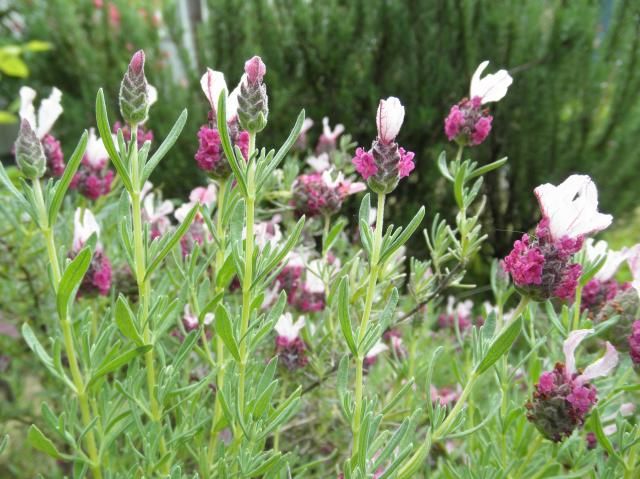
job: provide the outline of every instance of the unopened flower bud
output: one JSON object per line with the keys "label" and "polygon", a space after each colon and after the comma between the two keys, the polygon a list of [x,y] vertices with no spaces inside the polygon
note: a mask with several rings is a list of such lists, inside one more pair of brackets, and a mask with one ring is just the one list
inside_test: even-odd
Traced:
{"label": "unopened flower bud", "polygon": [[260,58],[256,56],[246,62],[245,67],[245,76],[241,82],[238,97],[238,118],[242,128],[252,133],[256,133],[264,129],[267,123],[268,111],[268,98],[266,90],[266,86],[262,81],[266,71],[266,67]]}
{"label": "unopened flower bud", "polygon": [[150,105],[149,94],[149,88],[144,71],[144,66],[145,56],[143,51],[139,50],[133,56],[121,84],[119,99],[120,108],[122,116],[127,123],[131,125],[135,125],[140,124],[146,121]]}
{"label": "unopened flower bud", "polygon": [[27,120],[23,120],[21,123],[18,137],[15,143],[15,152],[16,162],[19,168],[26,177],[30,179],[37,179],[42,177],[46,170],[46,160],[42,145],[36,134]]}

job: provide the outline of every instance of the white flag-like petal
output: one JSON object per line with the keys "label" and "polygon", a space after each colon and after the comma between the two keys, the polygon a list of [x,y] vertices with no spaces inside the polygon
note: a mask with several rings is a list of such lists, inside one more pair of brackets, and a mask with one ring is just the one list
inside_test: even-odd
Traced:
{"label": "white flag-like petal", "polygon": [[613,278],[621,264],[627,259],[628,253],[626,250],[620,251],[616,251],[610,250],[606,241],[602,240],[596,242],[592,238],[588,238],[585,243],[585,248],[588,259],[592,262],[597,261],[600,257],[606,256],[605,262],[598,272],[595,274],[595,278],[601,281],[607,281]]}
{"label": "white flag-like petal", "polygon": [[27,120],[34,131],[37,129],[35,110],[33,103],[35,99],[37,94],[35,90],[26,86],[22,86],[19,91],[20,99],[20,104],[19,115],[22,120]]}
{"label": "white flag-like petal", "polygon": [[300,316],[298,320],[294,322],[291,313],[287,312],[280,316],[274,328],[279,336],[282,337],[291,342],[298,338],[300,332],[305,325],[305,316]]}
{"label": "white flag-like petal", "polygon": [[240,82],[228,96],[226,104],[226,118],[228,122],[234,119],[237,115],[238,105],[239,107],[238,99],[240,92],[241,86],[246,79],[246,74],[244,74]]}
{"label": "white flag-like petal", "polygon": [[581,330],[576,330],[572,331],[564,342],[563,347],[563,351],[565,358],[565,371],[567,376],[570,377],[576,372],[575,351],[581,342],[588,336],[595,331],[592,329],[585,329]]}
{"label": "white flag-like petal", "polygon": [[598,194],[595,184],[588,175],[571,175],[564,182],[557,186],[547,183],[539,186],[534,190],[544,216],[549,219],[549,226],[551,234],[554,239],[559,239],[565,236],[572,238],[600,231],[608,227],[612,221],[612,216],[598,212]]}
{"label": "white flag-like petal", "polygon": [[221,92],[227,90],[226,81],[222,72],[212,70],[211,68],[207,68],[207,70],[201,78],[201,87],[211,106],[212,111],[216,111],[219,97]]}
{"label": "white flag-like petal", "polygon": [[606,342],[606,351],[603,357],[602,357],[587,367],[581,375],[576,379],[579,381],[585,381],[608,375],[618,364],[619,357],[618,353],[611,343]]}
{"label": "white flag-like petal", "polygon": [[43,138],[51,129],[56,121],[63,111],[61,104],[61,98],[62,94],[60,90],[54,87],[49,97],[41,101],[38,111],[38,121],[36,133],[39,138]]}
{"label": "white flag-like petal", "polygon": [[156,103],[158,98],[158,94],[157,90],[153,85],[149,84],[147,85],[147,89],[148,101],[149,107]]}
{"label": "white flag-like petal", "polygon": [[502,99],[506,94],[509,86],[512,84],[513,80],[507,71],[503,69],[493,74],[489,74],[482,78],[481,75],[488,65],[490,61],[483,61],[477,68],[472,77],[470,89],[470,98],[481,97],[481,103],[484,104],[491,102],[496,102]]}
{"label": "white flag-like petal", "polygon": [[323,261],[316,259],[316,260],[310,261],[307,267],[306,277],[305,284],[305,290],[311,293],[325,293],[325,286],[322,279]]}
{"label": "white flag-like petal", "polygon": [[209,206],[215,202],[217,197],[217,192],[215,184],[210,184],[206,187],[195,187],[190,194],[189,199],[192,204],[199,203],[203,205]]}
{"label": "white flag-like petal", "polygon": [[324,116],[322,122],[323,126],[323,131],[322,136],[328,139],[335,141],[345,130],[344,124],[337,124],[332,130],[329,123],[329,118]]}
{"label": "white flag-like petal", "polygon": [[74,232],[72,248],[75,252],[79,252],[94,232],[98,237],[100,233],[100,228],[92,212],[87,209],[77,208],[74,215]]}
{"label": "white flag-like petal", "polygon": [[385,100],[381,100],[378,107],[376,119],[377,123],[378,136],[381,142],[385,144],[393,142],[397,136],[403,123],[405,112],[404,108],[399,99],[395,97],[390,97]]}

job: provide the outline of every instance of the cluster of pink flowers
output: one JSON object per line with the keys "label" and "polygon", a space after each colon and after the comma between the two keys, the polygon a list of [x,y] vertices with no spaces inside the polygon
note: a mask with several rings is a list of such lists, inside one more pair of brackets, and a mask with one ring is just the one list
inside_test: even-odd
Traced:
{"label": "cluster of pink flowers", "polygon": [[[199,328],[200,324],[198,318],[199,317],[192,313],[189,303],[184,306],[182,319],[182,323],[185,330],[188,333]],[[206,313],[203,319],[203,324],[206,326],[210,325],[214,319],[214,313]]]}
{"label": "cluster of pink flowers", "polygon": [[54,177],[59,177],[63,174],[65,167],[64,157],[60,142],[54,136],[49,133],[55,122],[63,111],[61,104],[62,93],[59,89],[53,88],[49,97],[41,101],[38,111],[36,116],[35,108],[33,104],[37,94],[32,88],[24,86],[20,88],[20,106],[19,115],[21,119],[27,121],[36,134],[42,145],[46,160],[46,165],[45,176]]}
{"label": "cluster of pink flowers", "polygon": [[279,358],[279,362],[284,365],[287,369],[292,370],[304,367],[308,363],[308,359],[306,355],[306,346],[303,340],[300,336],[300,331],[305,327],[305,316],[300,316],[294,323],[291,313],[287,312],[280,317],[275,326],[276,334],[276,354]]}
{"label": "cluster of pink flowers", "polygon": [[[91,295],[96,294],[107,295],[110,289],[112,280],[112,269],[111,264],[102,247],[99,241],[98,241],[88,270],[83,279],[78,291],[80,295]],[[74,234],[72,248],[70,255],[71,258],[75,257],[94,233],[98,237],[100,232],[100,228],[94,216],[90,210],[78,208],[75,213],[74,220]]]}
{"label": "cluster of pink flowers", "polygon": [[580,374],[576,367],[574,354],[577,347],[594,330],[576,330],[571,332],[564,344],[563,350],[565,357],[565,364],[557,363],[552,371],[546,372],[541,375],[535,389],[532,400],[527,403],[526,407],[529,411],[527,417],[547,439],[558,442],[569,436],[575,429],[583,424],[586,415],[597,401],[597,390],[589,381],[595,378],[608,375],[618,364],[618,353],[610,343],[606,342],[606,352],[604,356],[589,366]]}
{"label": "cluster of pink flowers", "polygon": [[365,179],[372,190],[380,194],[387,194],[394,190],[401,178],[407,177],[415,167],[414,159],[415,153],[407,151],[398,145],[395,141],[404,120],[405,109],[396,97],[390,97],[385,100],[381,100],[377,112],[377,127],[378,135],[370,150],[366,151],[362,148],[357,148],[355,156],[352,161],[359,174]]}
{"label": "cluster of pink flowers", "polygon": [[107,168],[109,159],[108,154],[101,139],[96,137],[94,130],[90,128],[86,151],[79,167],[70,184],[70,188],[78,190],[82,195],[91,200],[97,200],[100,196],[107,195],[110,191],[114,175],[113,171]]}
{"label": "cluster of pink flowers", "polygon": [[493,118],[483,106],[487,103],[500,101],[505,95],[513,80],[506,70],[500,70],[496,73],[479,78],[488,65],[489,61],[484,61],[478,67],[472,77],[469,98],[464,98],[457,104],[451,107],[449,114],[445,120],[444,125],[445,133],[450,141],[454,140],[462,146],[473,146],[481,144],[487,137],[491,130]]}
{"label": "cluster of pink flowers", "polygon": [[383,339],[386,341],[396,357],[402,359],[407,357],[408,353],[407,349],[404,344],[400,331],[396,329],[388,329],[383,335]]}
{"label": "cluster of pink flowers", "polygon": [[300,175],[293,184],[292,201],[292,205],[297,215],[300,216],[305,215],[309,217],[320,215],[333,215],[339,211],[345,198],[350,195],[363,191],[366,187],[364,183],[347,181],[341,172],[334,178],[331,170],[326,170],[321,173],[317,172],[309,174]]}
{"label": "cluster of pink flowers", "polygon": [[573,255],[581,249],[585,235],[602,230],[611,223],[613,217],[597,212],[597,190],[591,179],[585,175],[573,175],[558,186],[547,184],[536,187],[535,192],[543,213],[543,218],[538,225],[535,236],[524,234],[522,238],[514,243],[514,248],[502,263],[504,270],[509,273],[516,286],[524,293],[537,300],[545,300],[553,297],[568,299],[573,297],[582,269],[580,265],[572,262]]}
{"label": "cluster of pink flowers", "polygon": [[[231,174],[231,168],[223,152],[220,135],[217,126],[217,104],[220,94],[227,91],[227,86],[223,73],[208,68],[206,73],[201,77],[201,86],[210,104],[209,120],[207,124],[202,126],[198,133],[199,147],[195,155],[195,159],[199,167],[214,179],[225,179]],[[241,130],[238,119],[238,98],[240,87],[240,83],[227,98],[226,107],[226,116],[228,129],[232,144],[239,147],[245,159],[248,157],[249,135],[247,131]]]}
{"label": "cluster of pink flowers", "polygon": [[456,388],[451,387],[447,387],[437,388],[431,383],[430,390],[430,394],[431,400],[434,404],[438,403],[442,406],[452,406],[459,398],[461,393],[461,389],[459,384]]}

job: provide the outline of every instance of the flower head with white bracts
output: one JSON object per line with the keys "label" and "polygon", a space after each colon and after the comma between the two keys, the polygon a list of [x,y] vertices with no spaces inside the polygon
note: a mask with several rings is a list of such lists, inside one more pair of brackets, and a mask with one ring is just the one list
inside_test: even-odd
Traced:
{"label": "flower head with white bracts", "polygon": [[[185,219],[187,215],[196,204],[204,205],[209,207],[217,200],[217,190],[215,184],[210,184],[206,187],[197,187],[192,190],[189,197],[189,202],[185,203],[175,210],[174,216],[181,222]],[[195,219],[201,220],[203,218],[199,212]]]}
{"label": "flower head with white bracts", "polygon": [[489,64],[489,61],[483,61],[476,69],[472,77],[470,88],[470,98],[481,98],[481,104],[500,101],[506,94],[509,87],[513,82],[513,79],[506,70],[502,69],[494,74],[489,74],[481,78],[483,72]]}
{"label": "flower head with white bracts", "polygon": [[301,316],[295,321],[293,321],[292,313],[286,312],[280,316],[274,327],[279,339],[281,343],[292,343],[299,339],[300,331],[305,327],[305,317]]}
{"label": "flower head with white bracts", "polygon": [[549,229],[552,239],[559,240],[566,237],[573,239],[606,229],[612,223],[612,216],[598,212],[598,192],[595,184],[588,175],[571,175],[563,182],[557,186],[547,183],[536,187],[534,191],[544,216],[549,220]]}
{"label": "flower head with white bracts", "polygon": [[62,93],[59,89],[54,87],[49,97],[41,101],[36,118],[35,108],[33,103],[37,95],[35,90],[26,86],[22,86],[19,91],[20,99],[20,104],[19,115],[21,119],[28,121],[38,137],[41,140],[48,134],[56,121],[63,111],[61,104]]}
{"label": "flower head with white bracts", "polygon": [[[281,243],[283,237],[280,225],[282,218],[280,215],[275,215],[272,219],[268,221],[257,222],[254,226],[254,241],[257,247],[261,250],[265,248],[267,244],[271,244],[271,252]],[[243,238],[246,238],[246,226],[243,230]]]}
{"label": "flower head with white bracts", "polygon": [[72,251],[77,254],[84,246],[91,236],[94,233],[98,238],[100,234],[100,227],[91,211],[87,209],[77,208],[74,214],[74,232],[73,236]]}
{"label": "flower head with white bracts", "polygon": [[316,156],[311,156],[307,158],[305,162],[311,167],[314,172],[321,173],[329,169],[331,165],[329,158],[329,154],[325,152],[326,153],[321,153]]}
{"label": "flower head with white bracts", "polygon": [[397,144],[396,139],[404,120],[405,110],[399,99],[395,97],[380,100],[376,116],[377,136],[372,145],[371,149],[367,152],[364,148],[358,147],[352,163],[371,189],[378,194],[388,194],[396,188],[400,179],[408,176],[415,167],[414,153],[406,150]]}
{"label": "flower head with white bracts", "polygon": [[573,330],[563,344],[564,363],[557,363],[553,370],[543,373],[536,385],[532,400],[527,403],[526,407],[529,411],[527,417],[547,439],[558,442],[569,436],[575,429],[583,424],[586,416],[597,401],[597,391],[590,381],[596,378],[609,375],[618,364],[618,351],[607,341],[605,354],[581,372],[576,368],[575,352],[580,343],[595,330]]}
{"label": "flower head with white bracts", "polygon": [[143,205],[142,214],[145,222],[150,223],[150,232],[152,239],[163,235],[169,230],[171,223],[169,216],[174,210],[172,202],[168,200],[157,202],[153,189],[152,182],[146,181],[141,192],[141,196],[143,199]]}
{"label": "flower head with white bracts", "polygon": [[372,346],[366,354],[364,358],[363,364],[367,367],[373,366],[377,360],[378,356],[390,348],[383,342],[379,340]]}
{"label": "flower head with white bracts", "polygon": [[493,118],[483,105],[501,100],[506,94],[513,80],[506,70],[500,70],[496,73],[487,75],[483,78],[479,77],[488,65],[489,61],[484,61],[478,67],[472,77],[469,98],[464,98],[450,109],[449,113],[445,120],[444,129],[449,140],[455,141],[461,146],[475,146],[483,143],[491,131]]}
{"label": "flower head with white bracts", "polygon": [[[192,331],[198,328],[200,324],[199,321],[198,316],[192,313],[191,309],[188,303],[184,307],[182,320],[184,328],[188,332]],[[214,313],[206,313],[203,319],[203,325],[209,325],[213,322],[214,318]]]}

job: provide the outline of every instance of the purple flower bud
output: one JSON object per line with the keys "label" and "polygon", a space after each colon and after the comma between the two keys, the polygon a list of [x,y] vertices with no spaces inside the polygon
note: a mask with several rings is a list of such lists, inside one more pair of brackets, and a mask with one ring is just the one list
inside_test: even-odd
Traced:
{"label": "purple flower bud", "polygon": [[16,162],[19,168],[26,177],[30,179],[38,179],[42,177],[46,170],[46,159],[44,153],[43,147],[35,132],[27,120],[22,120],[18,137],[15,143],[15,154]]}
{"label": "purple flower bud", "polygon": [[266,72],[266,67],[260,58],[256,56],[246,62],[245,66],[246,80],[240,83],[240,89],[238,95],[238,117],[240,124],[243,129],[253,133],[260,132],[266,127],[269,109],[268,108],[268,98],[266,90],[266,86],[262,82],[263,77]]}
{"label": "purple flower bud", "polygon": [[83,279],[78,291],[78,296],[90,296],[99,295],[106,296],[109,292],[111,286],[112,276],[112,268],[111,263],[103,251],[97,250],[93,257],[88,270]]}
{"label": "purple flower bud", "polygon": [[333,179],[331,170],[326,170],[325,172],[300,175],[293,184],[292,203],[298,216],[306,215],[307,217],[311,217],[319,215],[333,215],[339,211],[345,198],[349,195],[363,190],[366,186],[361,183],[353,183],[345,179],[340,172],[335,180]]}
{"label": "purple flower bud", "polygon": [[123,119],[130,125],[135,125],[143,123],[146,121],[150,104],[148,92],[149,88],[144,71],[144,64],[145,58],[143,50],[139,50],[133,56],[121,83],[119,98],[120,109]]}
{"label": "purple flower bud", "polygon": [[618,349],[622,351],[628,351],[632,344],[627,340],[632,332],[633,326],[638,318],[637,313],[640,306],[640,299],[636,291],[627,284],[623,288],[614,298],[606,302],[602,307],[595,318],[594,323],[597,324],[617,316],[618,320],[614,325],[604,330],[602,334],[603,338],[609,341]]}
{"label": "purple flower bud", "polygon": [[251,84],[262,83],[263,78],[266,73],[266,66],[262,60],[259,56],[255,56],[245,62],[244,70],[247,76],[248,82]]}
{"label": "purple flower bud", "polygon": [[50,134],[46,134],[41,140],[46,160],[47,166],[45,176],[56,177],[60,177],[64,172],[66,166],[64,161],[64,157],[60,142]]}

